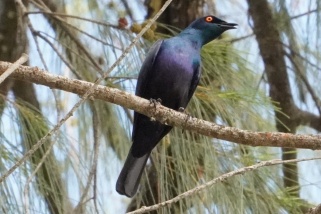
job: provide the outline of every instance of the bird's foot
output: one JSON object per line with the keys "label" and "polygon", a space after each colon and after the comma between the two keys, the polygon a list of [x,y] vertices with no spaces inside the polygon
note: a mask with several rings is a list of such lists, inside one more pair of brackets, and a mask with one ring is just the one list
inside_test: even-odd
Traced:
{"label": "bird's foot", "polygon": [[151,98],[150,100],[150,104],[154,105],[154,106],[156,110],[156,107],[157,105],[162,103],[162,100],[159,98],[155,99]]}
{"label": "bird's foot", "polygon": [[179,107],[178,111],[184,113],[185,112],[185,108],[181,107]]}
{"label": "bird's foot", "polygon": [[[150,104],[154,106],[155,113],[156,113],[157,107],[157,105],[161,104],[162,100],[159,98],[155,100],[156,99],[151,98],[150,100]],[[156,121],[155,117],[151,117],[150,120],[152,121]]]}

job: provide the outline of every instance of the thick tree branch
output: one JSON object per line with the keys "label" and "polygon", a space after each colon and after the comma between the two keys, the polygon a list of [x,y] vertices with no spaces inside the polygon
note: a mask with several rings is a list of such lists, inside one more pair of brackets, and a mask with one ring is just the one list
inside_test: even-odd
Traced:
{"label": "thick tree branch", "polygon": [[[178,112],[160,105],[155,106],[151,105],[149,101],[118,89],[98,85],[90,97],[102,100],[116,104],[131,109],[148,116],[168,125],[175,126],[207,136],[229,141],[241,144],[253,146],[265,146],[293,148],[321,149],[321,135],[297,135],[285,133],[263,132],[257,132],[242,130],[232,127],[228,127],[216,124],[196,118],[190,118],[183,113]],[[81,95],[85,94],[94,84],[89,82],[67,78],[62,76],[53,75],[36,67],[21,66],[9,77],[14,78],[35,83]],[[4,62],[0,62],[0,75],[13,64]]]}

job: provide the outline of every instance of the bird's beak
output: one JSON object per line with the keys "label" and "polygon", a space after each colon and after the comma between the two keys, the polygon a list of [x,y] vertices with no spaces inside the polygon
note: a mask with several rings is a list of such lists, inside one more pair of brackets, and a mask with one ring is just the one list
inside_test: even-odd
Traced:
{"label": "bird's beak", "polygon": [[222,29],[227,30],[232,29],[236,29],[236,26],[239,24],[231,23],[224,22],[217,25],[220,26]]}

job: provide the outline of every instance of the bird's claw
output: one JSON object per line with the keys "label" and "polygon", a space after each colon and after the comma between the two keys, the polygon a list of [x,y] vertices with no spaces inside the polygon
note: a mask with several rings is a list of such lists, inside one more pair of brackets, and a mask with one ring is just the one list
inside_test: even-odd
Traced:
{"label": "bird's claw", "polygon": [[184,113],[185,109],[186,108],[180,107],[179,107],[178,111]]}
{"label": "bird's claw", "polygon": [[[154,106],[155,112],[156,114],[157,106],[157,105],[161,104],[162,100],[159,98],[155,99],[151,98],[150,100],[150,104]],[[151,117],[150,120],[151,121],[156,121],[155,117]]]}
{"label": "bird's claw", "polygon": [[154,106],[156,110],[156,107],[157,105],[162,103],[162,100],[159,98],[155,99],[151,98],[150,100],[150,104],[154,105]]}

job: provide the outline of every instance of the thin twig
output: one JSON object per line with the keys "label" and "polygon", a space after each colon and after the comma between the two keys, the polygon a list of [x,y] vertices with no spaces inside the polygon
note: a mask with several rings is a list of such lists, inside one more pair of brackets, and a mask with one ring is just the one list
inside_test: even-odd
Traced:
{"label": "thin twig", "polygon": [[281,44],[288,49],[290,50],[288,51],[292,52],[290,53],[297,56],[302,59],[309,65],[315,68],[316,69],[320,70],[321,68],[321,67],[320,67],[316,64],[312,62],[308,58],[303,56],[299,53],[295,51],[288,45],[282,42],[279,44]]}
{"label": "thin twig", "polygon": [[122,50],[122,49],[117,47],[114,45],[108,43],[90,34],[83,30],[82,30],[79,28],[71,24],[64,20],[61,21],[63,22],[68,26],[76,30],[92,39],[101,43],[104,45],[109,46],[118,50]]}
{"label": "thin twig", "polygon": [[99,133],[100,135],[98,127],[100,126],[99,114],[95,105],[94,106],[94,102],[92,100],[93,116],[93,129],[94,147],[94,155],[93,160],[92,169],[90,172],[90,176],[93,176],[93,197],[95,210],[97,214],[99,213],[97,203],[97,171],[99,152],[100,140]]}
{"label": "thin twig", "polygon": [[134,20],[132,12],[127,1],[128,0],[121,0],[121,1],[125,8],[127,13],[131,20]]}
{"label": "thin twig", "polygon": [[313,88],[310,84],[306,77],[303,73],[302,71],[296,62],[290,54],[286,53],[285,54],[292,63],[296,69],[294,69],[294,73],[295,71],[299,77],[303,82],[306,87],[306,88],[309,92],[315,104],[317,109],[318,109],[319,115],[321,115],[321,101],[315,92]]}
{"label": "thin twig", "polygon": [[82,77],[80,73],[75,69],[73,65],[66,60],[63,55],[58,49],[48,38],[43,35],[42,36],[42,32],[36,31],[35,32],[31,32],[46,42],[55,52],[59,57],[67,66],[78,79],[82,79]]}
{"label": "thin twig", "polygon": [[251,34],[239,37],[240,38],[235,38],[230,40],[230,41],[228,42],[233,43],[246,39],[247,39],[254,36],[254,35],[252,32]]}
{"label": "thin twig", "polygon": [[[70,30],[67,26],[63,24],[65,23],[64,19],[63,19],[59,17],[53,16],[53,19],[62,23],[59,25],[57,24],[60,28],[64,30],[64,33],[66,33],[76,45],[79,50],[81,50],[91,63],[97,70],[101,75],[103,75],[103,71],[99,64],[96,61],[87,50],[87,49],[79,40]],[[51,12],[49,8],[42,2],[43,7],[35,2],[33,1],[37,6],[39,8],[47,12]],[[55,28],[55,24],[52,24],[52,27]],[[27,12],[26,10],[24,14],[28,13]]]}
{"label": "thin twig", "polygon": [[7,69],[0,77],[0,84],[11,74],[21,65],[27,61],[28,59],[28,55],[26,54],[22,54],[22,56]]}
{"label": "thin twig", "polygon": [[32,14],[46,14],[55,16],[59,16],[64,17],[73,18],[81,20],[86,21],[100,25],[108,27],[112,27],[114,28],[121,29],[116,25],[110,24],[105,22],[99,21],[92,19],[82,17],[74,15],[70,15],[62,13],[53,12],[45,11],[30,11],[26,12],[27,15]]}
{"label": "thin twig", "polygon": [[315,12],[318,12],[319,9],[313,9],[315,10],[310,10],[302,14],[297,15],[293,16],[290,18],[291,20],[299,18],[303,16],[308,15]]}
{"label": "thin twig", "polygon": [[[65,59],[61,53],[59,52],[57,47],[46,37],[41,34],[40,31],[35,30],[35,29],[31,23],[30,19],[27,17],[26,16],[27,22],[27,24],[29,29],[34,37],[39,37],[49,44],[49,45],[57,54],[60,58],[69,68],[74,74],[76,77],[80,79],[81,77],[81,76],[71,64],[67,61]],[[24,5],[21,0],[16,0],[16,1],[20,8],[23,14],[25,14],[27,13],[27,9]]]}
{"label": "thin twig", "polygon": [[28,198],[29,192],[29,182],[30,184],[32,180],[43,164],[48,156],[49,155],[51,154],[51,150],[55,142],[56,141],[51,141],[47,150],[43,155],[41,159],[32,173],[28,178],[25,184],[24,191],[24,197],[25,207],[24,205],[25,213],[28,214],[29,214],[29,196]]}
{"label": "thin twig", "polygon": [[[87,196],[90,189],[90,184],[91,186],[92,181],[95,177],[95,175],[97,172],[98,156],[100,143],[99,138],[99,133],[98,128],[99,124],[98,113],[95,105],[93,101],[92,102],[91,100],[90,105],[93,115],[92,122],[93,120],[93,135],[94,143],[93,162],[88,176],[86,185],[80,198],[79,202],[75,207],[73,211],[73,213],[80,213],[80,211],[83,210],[82,206],[89,200],[85,200],[86,196]],[[96,201],[97,199],[96,195],[94,194],[93,198],[96,212],[98,210]],[[95,189],[93,192],[96,193]]]}
{"label": "thin twig", "polygon": [[269,166],[277,165],[287,163],[295,163],[304,161],[308,161],[321,159],[321,156],[316,158],[295,159],[289,160],[284,160],[274,159],[276,160],[263,161],[259,163],[254,165],[241,168],[228,173],[222,175],[206,183],[196,187],[181,194],[171,199],[148,207],[143,207],[132,212],[128,212],[127,214],[140,214],[159,209],[162,207],[168,206],[181,200],[188,197],[195,195],[201,191],[208,189],[215,184],[221,182],[226,181],[227,179],[236,175],[240,175],[245,173],[248,172],[256,170],[259,168]]}

